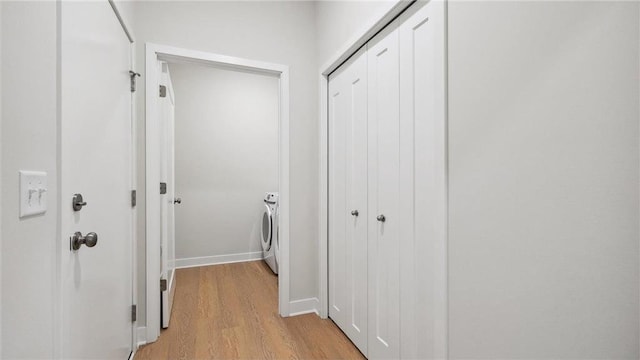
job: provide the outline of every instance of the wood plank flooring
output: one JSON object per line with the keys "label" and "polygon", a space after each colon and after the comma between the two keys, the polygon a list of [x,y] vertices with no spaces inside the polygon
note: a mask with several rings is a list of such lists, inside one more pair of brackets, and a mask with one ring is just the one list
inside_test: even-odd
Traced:
{"label": "wood plank flooring", "polygon": [[141,347],[136,354],[135,360],[158,359],[353,359],[365,359],[357,349],[331,320],[323,320],[314,314],[285,318],[280,317],[277,311],[277,279],[263,261],[247,262],[177,270],[176,275],[177,286],[169,329],[163,330],[157,342]]}

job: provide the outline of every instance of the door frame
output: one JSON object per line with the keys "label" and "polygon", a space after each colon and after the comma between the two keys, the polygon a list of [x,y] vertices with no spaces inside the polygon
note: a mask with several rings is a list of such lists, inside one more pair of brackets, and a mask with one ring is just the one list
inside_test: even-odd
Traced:
{"label": "door frame", "polygon": [[[290,316],[289,304],[290,300],[289,221],[289,137],[290,130],[289,121],[289,67],[285,65],[270,63],[152,43],[146,43],[145,49],[146,57],[145,61],[146,89],[145,99],[146,113],[145,135],[146,203],[146,269],[160,269],[160,263],[160,207],[158,192],[159,176],[152,175],[158,173],[159,155],[157,149],[160,144],[156,136],[159,122],[153,121],[158,115],[156,95],[160,78],[155,70],[158,60],[170,62],[187,62],[234,70],[254,72],[278,76],[279,81],[279,204],[280,258],[278,282],[279,302],[279,314],[284,317]],[[160,336],[160,296],[149,296],[149,294],[160,294],[160,281],[159,272],[146,271],[146,332],[147,342],[153,342]]]}
{"label": "door frame", "polygon": [[[132,286],[131,293],[132,297],[131,302],[132,306],[137,306],[138,293],[137,288],[137,214],[137,207],[132,204],[131,209],[131,273],[132,277],[131,286]],[[135,192],[137,181],[137,167],[136,163],[137,151],[137,131],[136,100],[135,91],[131,91],[131,130],[131,146],[130,169],[130,177],[131,181],[130,188]],[[136,46],[135,37],[127,25],[117,5],[114,0],[108,0],[122,28],[130,43],[130,67],[131,71],[136,72],[135,68],[136,63],[135,60]],[[137,319],[131,322],[131,335],[132,333],[130,359],[133,359],[138,346]]]}

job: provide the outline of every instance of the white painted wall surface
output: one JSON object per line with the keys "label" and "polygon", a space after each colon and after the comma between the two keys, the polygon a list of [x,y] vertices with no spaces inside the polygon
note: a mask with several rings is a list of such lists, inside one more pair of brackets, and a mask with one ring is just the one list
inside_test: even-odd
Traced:
{"label": "white painted wall surface", "polygon": [[[2,14],[0,35],[2,46],[1,73],[2,86],[2,127],[1,132],[2,176],[2,228],[2,300],[1,314],[2,320],[2,358],[53,358],[55,334],[54,327],[54,291],[57,285],[55,260],[56,256],[58,195],[56,151],[57,147],[57,93],[56,2],[2,2],[0,6]],[[46,214],[26,219],[18,219],[18,173],[19,169],[32,170],[42,170],[48,172],[48,209]]]}
{"label": "white painted wall surface", "polygon": [[387,12],[397,4],[400,0],[354,1],[334,1],[330,0],[324,1],[315,1],[315,13],[317,50],[318,65],[324,65],[334,57],[340,55],[350,44],[349,42],[356,39],[368,30],[367,26],[381,18]]}
{"label": "white painted wall surface", "polygon": [[[2,243],[2,181],[1,170],[0,171],[0,309],[2,308]],[[0,34],[0,139],[2,139],[2,37]],[[2,311],[0,310],[0,353],[0,357],[2,357]],[[2,6],[0,3],[0,29],[2,29]],[[2,167],[2,148],[0,144],[0,170]]]}
{"label": "white painted wall surface", "polygon": [[450,229],[449,249],[450,291],[450,354],[452,359],[469,358],[517,359],[530,358],[638,358],[639,256],[638,210],[639,162],[639,20],[638,2],[449,2],[449,41]]}
{"label": "white painted wall surface", "polygon": [[[311,2],[136,2],[134,8],[134,30],[137,42],[136,58],[141,62],[144,57],[144,42],[151,42],[255,60],[290,65],[290,202],[291,300],[317,297],[318,281],[317,238],[318,224],[317,219],[318,169],[317,64],[315,44],[315,24],[314,6]],[[140,170],[138,180],[139,207],[138,226],[140,239],[138,250],[138,265],[145,266],[144,218],[144,172]],[[140,105],[138,115],[139,123],[139,163],[144,165],[144,107]],[[138,268],[139,304],[144,304],[144,286],[145,268]],[[144,103],[144,88],[138,88],[137,99],[139,105]],[[140,327],[145,323],[144,310],[142,305],[138,312],[142,315],[139,319]]]}
{"label": "white painted wall surface", "polygon": [[272,76],[220,69],[192,64],[169,64],[176,100],[175,116],[176,164],[176,196],[182,198],[182,204],[176,206],[176,259],[237,254],[262,251],[261,242],[261,229],[264,206],[263,200],[265,192],[278,191],[278,131],[279,109],[279,78]]}

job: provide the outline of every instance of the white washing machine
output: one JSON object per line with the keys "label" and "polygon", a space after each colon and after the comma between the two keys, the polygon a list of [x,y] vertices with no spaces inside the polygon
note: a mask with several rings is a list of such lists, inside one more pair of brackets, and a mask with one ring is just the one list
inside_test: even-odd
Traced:
{"label": "white washing machine", "polygon": [[265,194],[264,201],[264,211],[262,225],[262,240],[263,258],[275,274],[278,274],[278,261],[279,255],[278,232],[278,198],[279,196],[277,192],[269,192]]}

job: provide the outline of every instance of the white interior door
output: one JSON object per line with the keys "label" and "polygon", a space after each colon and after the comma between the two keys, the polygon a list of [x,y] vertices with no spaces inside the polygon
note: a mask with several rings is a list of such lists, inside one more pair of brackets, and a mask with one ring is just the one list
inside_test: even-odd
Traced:
{"label": "white interior door", "polygon": [[329,236],[330,262],[329,292],[331,297],[329,315],[359,349],[363,354],[367,354],[367,197],[367,60],[364,48],[330,77],[329,83],[330,109],[329,128],[331,132],[330,159],[330,232]]}
{"label": "white interior door", "polygon": [[445,102],[444,9],[442,2],[432,1],[423,6],[418,3],[402,15],[399,28],[400,62],[400,197],[401,304],[401,359],[447,359],[446,260],[446,148]]}
{"label": "white interior door", "polygon": [[400,355],[400,265],[399,248],[400,244],[399,231],[399,193],[400,189],[399,176],[399,129],[399,56],[397,27],[392,24],[388,27],[368,44],[368,70],[369,170],[369,209],[368,286],[369,312],[368,355],[369,359],[380,358],[398,359]]}
{"label": "white interior door", "polygon": [[[132,132],[130,78],[131,45],[113,10],[107,1],[93,2],[72,2],[62,1],[61,5],[61,132],[60,136],[61,158],[61,238],[63,242],[61,257],[62,289],[62,354],[64,359],[126,359],[131,352],[132,338],[131,307],[132,303],[132,240],[131,173],[132,165],[131,136]],[[87,243],[74,250],[70,249],[70,236],[80,231]],[[72,195],[81,193],[87,205],[77,212],[72,207]],[[86,246],[96,239],[90,235],[91,231],[97,235],[97,243],[92,247]]]}
{"label": "white interior door", "polygon": [[175,132],[175,99],[168,64],[164,62],[159,62],[160,78],[160,83],[165,89],[163,95],[158,103],[161,125],[161,182],[166,184],[166,193],[161,195],[161,279],[166,280],[167,288],[161,294],[161,323],[163,328],[167,328],[169,324],[175,286],[175,203]]}

